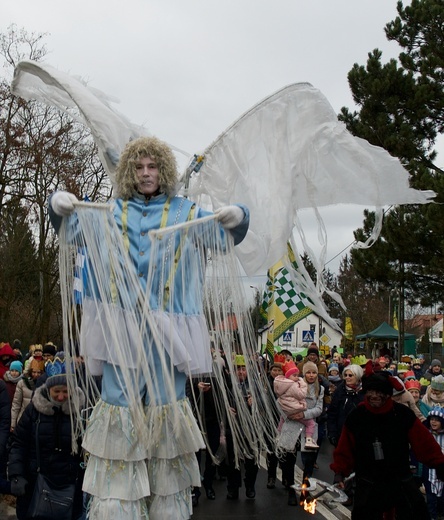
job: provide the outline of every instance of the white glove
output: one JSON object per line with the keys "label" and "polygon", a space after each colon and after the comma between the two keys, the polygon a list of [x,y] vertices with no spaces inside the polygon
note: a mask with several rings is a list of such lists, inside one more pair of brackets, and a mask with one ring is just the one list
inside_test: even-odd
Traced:
{"label": "white glove", "polygon": [[74,203],[79,202],[75,195],[65,191],[58,191],[54,193],[51,199],[51,205],[53,210],[57,215],[62,216],[68,216],[74,212]]}
{"label": "white glove", "polygon": [[244,212],[239,206],[231,205],[229,206],[225,206],[216,210],[215,214],[218,220],[225,229],[230,229],[234,228],[240,224],[243,220],[245,216]]}

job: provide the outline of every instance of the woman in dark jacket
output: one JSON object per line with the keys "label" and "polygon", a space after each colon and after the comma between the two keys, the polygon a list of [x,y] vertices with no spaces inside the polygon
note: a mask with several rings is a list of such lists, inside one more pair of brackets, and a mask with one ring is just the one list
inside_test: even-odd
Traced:
{"label": "woman in dark jacket", "polygon": [[[216,454],[220,444],[221,429],[218,417],[215,393],[217,390],[217,382],[215,378],[211,377],[200,377],[187,380],[186,388],[186,392],[196,417],[202,421],[203,430],[209,447],[205,451],[205,464],[202,483],[208,500],[215,500],[216,496],[213,486],[213,481],[216,475],[217,467],[213,462],[210,453]],[[192,495],[192,502],[194,507],[198,506],[198,501],[201,493],[199,488],[193,488]],[[199,467],[201,466],[201,452],[197,452],[197,456]]]}
{"label": "woman in dark jacket", "polygon": [[37,474],[36,431],[38,420],[38,439],[40,455],[40,464],[41,472],[52,481],[61,486],[76,483],[76,491],[74,502],[73,520],[81,517],[83,508],[82,491],[83,470],[80,465],[82,461],[80,445],[80,440],[73,446],[72,437],[73,405],[68,401],[76,399],[82,409],[85,400],[83,392],[78,388],[75,396],[69,396],[66,381],[66,374],[57,374],[49,377],[44,385],[36,389],[33,399],[24,412],[14,431],[12,445],[9,458],[8,471],[9,477],[18,496],[16,513],[19,520],[26,519],[28,509],[32,496]]}
{"label": "woman in dark jacket", "polygon": [[11,414],[9,397],[6,385],[4,381],[0,379],[0,493],[8,494],[11,493],[11,485],[6,479],[7,450],[7,446],[10,430]]}
{"label": "woman in dark jacket", "polygon": [[330,443],[336,446],[338,441],[347,416],[364,399],[364,394],[362,390],[361,381],[363,374],[363,369],[358,365],[348,365],[343,371],[343,380],[336,389],[333,394],[332,400],[327,412],[327,430]]}
{"label": "woman in dark jacket", "polygon": [[[352,364],[345,367],[343,371],[343,380],[336,389],[333,394],[332,400],[327,412],[327,432],[328,438],[331,444],[336,447],[338,443],[341,433],[347,417],[364,399],[364,394],[361,382],[363,375],[363,369],[358,365]],[[350,480],[345,487],[345,491],[348,497],[347,505],[351,505],[353,498],[353,486]]]}

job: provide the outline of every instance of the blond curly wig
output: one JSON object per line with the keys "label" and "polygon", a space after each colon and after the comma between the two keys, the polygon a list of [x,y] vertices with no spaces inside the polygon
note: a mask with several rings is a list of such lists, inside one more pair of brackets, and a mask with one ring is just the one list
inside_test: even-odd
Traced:
{"label": "blond curly wig", "polygon": [[137,182],[136,169],[136,162],[143,158],[149,157],[154,160],[157,165],[159,172],[160,191],[168,195],[174,195],[178,179],[176,159],[170,147],[164,142],[155,137],[141,137],[128,143],[122,153],[116,171],[117,197],[127,200],[134,195]]}

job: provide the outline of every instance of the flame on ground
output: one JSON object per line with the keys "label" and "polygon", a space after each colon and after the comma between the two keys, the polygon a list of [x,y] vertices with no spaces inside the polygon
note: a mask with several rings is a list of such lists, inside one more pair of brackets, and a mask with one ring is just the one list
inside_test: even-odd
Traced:
{"label": "flame on ground", "polygon": [[315,514],[316,510],[316,506],[317,500],[315,499],[311,500],[304,500],[303,506],[305,511],[306,511],[312,514]]}
{"label": "flame on ground", "polygon": [[307,490],[309,486],[309,479],[305,476],[301,487],[300,504],[304,509],[306,511],[314,515],[316,511],[316,499],[311,499]]}

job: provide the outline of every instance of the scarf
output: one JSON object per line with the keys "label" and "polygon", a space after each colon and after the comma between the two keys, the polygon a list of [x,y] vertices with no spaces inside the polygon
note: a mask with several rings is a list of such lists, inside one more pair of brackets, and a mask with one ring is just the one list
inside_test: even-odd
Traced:
{"label": "scarf", "polygon": [[430,394],[429,397],[432,404],[435,404],[435,402],[437,406],[442,406],[442,403],[444,403],[444,392],[441,397],[439,397],[435,395]]}
{"label": "scarf", "polygon": [[360,383],[358,384],[347,384],[345,387],[347,392],[348,391],[352,391],[350,392],[356,393],[360,391],[361,389],[361,385]]}
{"label": "scarf", "polygon": [[57,401],[50,396],[48,392],[48,399],[53,406],[54,407],[61,408],[61,407],[63,404],[63,402],[61,402]]}
{"label": "scarf", "polygon": [[22,374],[18,375],[20,376],[14,377],[12,376],[10,371],[7,371],[4,376],[4,380],[8,382],[10,382],[16,384],[19,382],[22,377]]}

